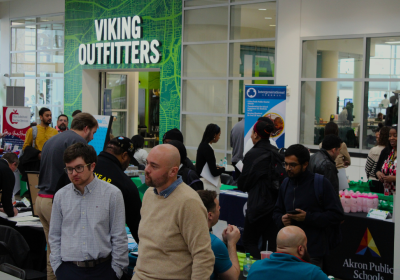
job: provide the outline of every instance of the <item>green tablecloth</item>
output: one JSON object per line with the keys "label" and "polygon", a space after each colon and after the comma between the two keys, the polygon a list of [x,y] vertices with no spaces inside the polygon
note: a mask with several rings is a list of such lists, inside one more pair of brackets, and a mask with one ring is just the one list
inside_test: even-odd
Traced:
{"label": "green tablecloth", "polygon": [[[142,183],[139,177],[132,177],[131,179],[135,184],[138,188],[139,194],[142,201],[143,197],[143,196],[146,191],[148,188],[149,187],[145,184],[142,184]],[[236,189],[237,187],[238,186],[222,185],[221,186],[221,190],[227,190]]]}

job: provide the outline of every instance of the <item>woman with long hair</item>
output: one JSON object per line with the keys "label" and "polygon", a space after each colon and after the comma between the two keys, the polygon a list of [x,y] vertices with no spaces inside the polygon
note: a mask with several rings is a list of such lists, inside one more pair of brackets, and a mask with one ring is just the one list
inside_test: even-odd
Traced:
{"label": "woman with long hair", "polygon": [[144,138],[140,135],[136,135],[134,136],[133,136],[131,140],[132,140],[134,147],[134,157],[137,161],[140,164],[146,166],[147,164],[147,159],[148,153],[147,151],[143,149],[144,145]]}
{"label": "woman with long hair", "polygon": [[384,195],[392,195],[396,190],[396,179],[397,157],[397,127],[391,127],[389,131],[389,142],[388,146],[384,149],[382,151],[379,158],[375,172],[376,176],[379,181],[383,183]]}
{"label": "woman with long hair", "polygon": [[205,178],[201,179],[204,185],[204,189],[213,190],[219,194],[220,190],[221,183],[220,176],[225,170],[225,168],[217,166],[216,161],[214,150],[211,145],[219,141],[221,133],[221,130],[219,126],[211,123],[206,128],[204,132],[203,137],[197,151],[196,162],[196,170],[199,176],[201,174],[205,165],[207,164],[210,171],[211,175],[215,177],[219,177],[219,182],[216,186],[210,182]]}
{"label": "woman with long hair", "polygon": [[389,135],[390,127],[382,127],[378,132],[380,137],[377,137],[377,146],[373,147],[369,152],[366,163],[365,167],[365,171],[367,175],[368,180],[371,180],[372,186],[371,187],[371,191],[381,193],[383,193],[383,184],[376,177],[375,172],[380,155],[383,149],[389,145]]}

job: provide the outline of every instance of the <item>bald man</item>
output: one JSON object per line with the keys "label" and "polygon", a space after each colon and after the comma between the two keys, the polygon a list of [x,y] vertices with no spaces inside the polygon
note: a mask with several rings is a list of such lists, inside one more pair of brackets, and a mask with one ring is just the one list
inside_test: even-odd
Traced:
{"label": "bald man", "polygon": [[300,228],[295,226],[287,226],[280,230],[277,236],[277,252],[270,255],[270,258],[255,262],[251,268],[247,280],[270,279],[290,280],[294,279],[299,280],[327,280],[329,279],[322,271],[319,267],[310,263],[310,257],[307,251],[307,238],[304,231]]}
{"label": "bald man", "polygon": [[211,246],[211,241],[207,221],[207,212],[200,197],[194,190],[184,183],[178,174],[180,162],[180,155],[178,149],[172,145],[164,144],[153,148],[147,158],[147,165],[145,169],[145,181],[149,188],[144,195],[141,210],[141,220],[138,233],[140,241],[139,256],[135,269],[135,273],[132,279],[209,279],[213,271],[214,265],[214,256]]}

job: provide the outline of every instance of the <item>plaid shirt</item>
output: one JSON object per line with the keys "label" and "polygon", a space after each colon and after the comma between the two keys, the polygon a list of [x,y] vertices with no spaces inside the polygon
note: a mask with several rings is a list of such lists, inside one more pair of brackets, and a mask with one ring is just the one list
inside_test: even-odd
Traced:
{"label": "plaid shirt", "polygon": [[56,193],[53,204],[52,211],[49,235],[49,242],[51,249],[50,259],[53,270],[56,271],[62,262],[95,260],[101,258],[106,258],[110,253],[112,258],[112,267],[118,277],[122,277],[122,270],[128,266],[128,246],[127,235],[125,229],[125,211],[123,198],[120,190],[114,186],[95,177],[95,179],[85,187],[83,195],[72,183],[66,186]]}

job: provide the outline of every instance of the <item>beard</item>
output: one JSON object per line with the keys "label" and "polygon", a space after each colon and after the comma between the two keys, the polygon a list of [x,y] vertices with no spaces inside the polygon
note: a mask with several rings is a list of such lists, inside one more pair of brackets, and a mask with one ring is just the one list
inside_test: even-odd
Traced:
{"label": "beard", "polygon": [[157,179],[153,178],[153,179],[149,176],[146,173],[147,177],[145,178],[145,182],[147,186],[152,186],[150,187],[158,188],[166,184],[168,180],[168,173],[165,173],[165,174],[158,178]]}
{"label": "beard", "polygon": [[309,263],[311,262],[311,259],[307,249],[305,249],[305,252],[302,258],[303,260]]}
{"label": "beard", "polygon": [[65,131],[67,127],[66,126],[65,124],[62,124],[57,127],[62,131]]}

